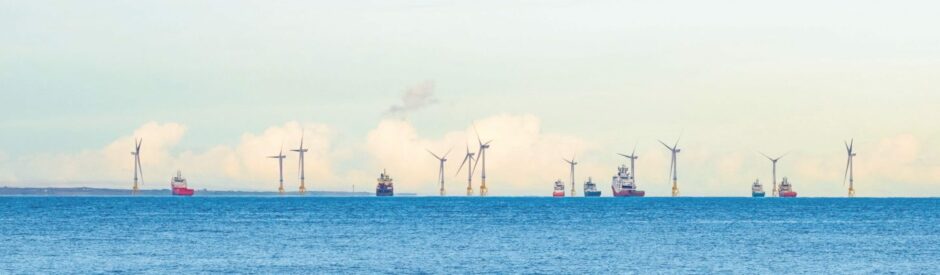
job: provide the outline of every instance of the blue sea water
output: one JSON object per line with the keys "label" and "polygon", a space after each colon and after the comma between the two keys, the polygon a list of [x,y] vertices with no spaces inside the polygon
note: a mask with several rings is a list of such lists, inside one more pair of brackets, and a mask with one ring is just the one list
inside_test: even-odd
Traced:
{"label": "blue sea water", "polygon": [[237,197],[0,197],[0,273],[155,273],[166,274],[211,273],[565,273],[594,274],[643,273],[801,273],[826,274],[867,273],[915,273],[940,274],[940,199],[690,198],[451,198],[417,197],[411,198]]}

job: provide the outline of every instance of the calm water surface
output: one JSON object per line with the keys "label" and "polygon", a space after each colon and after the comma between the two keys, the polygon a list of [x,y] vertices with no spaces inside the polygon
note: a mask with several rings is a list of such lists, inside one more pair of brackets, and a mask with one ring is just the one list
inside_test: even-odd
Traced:
{"label": "calm water surface", "polygon": [[652,198],[630,199],[604,198],[451,198],[191,197],[0,197],[0,273],[222,273],[583,273],[917,273],[940,274],[940,199],[850,199]]}

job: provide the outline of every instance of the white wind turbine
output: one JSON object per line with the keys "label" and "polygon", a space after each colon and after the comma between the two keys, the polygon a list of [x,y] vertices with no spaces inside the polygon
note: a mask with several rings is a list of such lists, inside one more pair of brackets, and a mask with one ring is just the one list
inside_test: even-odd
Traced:
{"label": "white wind turbine", "polygon": [[636,172],[635,167],[635,162],[638,158],[638,156],[634,154],[636,150],[636,146],[635,146],[632,153],[628,155],[620,153],[617,154],[626,158],[630,159],[630,179],[633,179],[635,183],[635,176]]}
{"label": "white wind turbine", "polygon": [[776,168],[777,162],[785,156],[786,154],[780,156],[776,158],[773,158],[763,153],[760,153],[772,162],[773,172],[772,177],[773,175],[773,183],[772,196],[779,196],[778,190],[777,187]]}
{"label": "white wind turbine", "polygon": [[450,150],[441,157],[435,154],[429,150],[427,150],[435,159],[439,160],[440,164],[440,167],[438,176],[440,183],[440,195],[443,196],[446,194],[444,184],[445,177],[444,170],[444,165],[447,160],[447,156],[452,151]]}
{"label": "white wind turbine", "polygon": [[474,130],[477,135],[479,146],[478,157],[475,162],[472,170],[475,170],[481,158],[483,160],[481,172],[481,177],[480,196],[487,196],[488,192],[486,185],[486,152],[490,147],[491,140],[484,143],[480,137],[474,124]]}
{"label": "white wind turbine", "polygon": [[300,183],[299,192],[302,196],[306,191],[305,185],[304,162],[304,154],[309,150],[303,147],[304,134],[302,131],[302,137],[300,143],[299,149],[290,150],[299,153],[299,169]]}
{"label": "white wind turbine", "polygon": [[144,180],[143,179],[141,162],[140,155],[140,151],[142,143],[142,138],[140,139],[135,139],[135,149],[131,153],[134,157],[134,184],[132,188],[132,195],[135,195],[139,193],[138,178],[139,173],[139,177],[140,185],[143,185]]}
{"label": "white wind turbine", "polygon": [[665,147],[671,151],[671,159],[670,176],[672,179],[672,196],[677,198],[679,191],[677,185],[677,154],[681,152],[681,149],[678,148],[679,139],[677,139],[675,145],[671,147],[662,141],[658,141],[665,146]]}
{"label": "white wind turbine", "polygon": [[572,197],[576,196],[575,179],[575,166],[579,163],[575,161],[575,157],[574,156],[570,159],[572,160],[564,159],[564,161],[570,165],[571,185],[572,183],[571,195]]}
{"label": "white wind turbine", "polygon": [[457,172],[458,176],[464,165],[469,163],[468,170],[467,169],[468,179],[467,192],[467,196],[472,196],[473,194],[472,182],[473,170],[472,168],[474,159],[475,153],[469,151],[469,145],[467,145],[467,150],[464,158]]}
{"label": "white wind turbine", "polygon": [[270,156],[267,158],[271,158],[278,159],[279,169],[279,187],[278,191],[282,196],[285,192],[284,186],[283,167],[283,162],[286,157],[283,153],[283,145],[282,145],[278,155],[276,156]]}
{"label": "white wind turbine", "polygon": [[846,142],[847,158],[847,162],[844,181],[843,184],[845,184],[845,179],[847,178],[849,184],[848,195],[850,198],[855,196],[854,183],[854,158],[856,154],[854,150],[854,139],[850,140],[852,141]]}

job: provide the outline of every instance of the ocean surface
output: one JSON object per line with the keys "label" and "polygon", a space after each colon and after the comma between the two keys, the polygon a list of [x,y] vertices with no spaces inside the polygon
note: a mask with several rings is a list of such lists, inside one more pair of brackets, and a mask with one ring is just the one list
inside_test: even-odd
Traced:
{"label": "ocean surface", "polygon": [[720,198],[471,198],[401,197],[391,198],[353,197],[0,197],[0,273],[149,273],[172,274],[205,273],[557,273],[598,274],[647,273],[810,273],[818,274],[899,273],[940,274],[940,199]]}

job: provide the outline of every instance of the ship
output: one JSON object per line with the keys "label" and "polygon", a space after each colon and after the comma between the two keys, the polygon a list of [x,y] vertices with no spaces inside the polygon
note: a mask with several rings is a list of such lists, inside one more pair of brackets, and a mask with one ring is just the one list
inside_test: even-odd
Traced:
{"label": "ship", "polygon": [[621,165],[623,166],[618,167],[618,171],[617,175],[613,176],[611,185],[613,194],[616,197],[641,197],[645,196],[645,191],[636,190],[636,186],[634,177],[629,168],[626,167],[626,165]]}
{"label": "ship", "polygon": [[565,195],[565,183],[560,180],[556,180],[554,184],[554,188],[553,197],[564,197]]}
{"label": "ship", "polygon": [[394,186],[393,179],[388,175],[386,171],[383,170],[383,172],[377,180],[376,192],[376,196],[383,197],[390,196],[394,196]]}
{"label": "ship", "polygon": [[752,197],[765,197],[765,193],[761,184],[758,178],[752,185]]}
{"label": "ship", "polygon": [[172,195],[177,196],[190,196],[194,195],[195,191],[196,190],[188,188],[187,180],[181,175],[181,171],[178,170],[176,176],[172,178],[171,183]]}
{"label": "ship", "polygon": [[779,194],[778,192],[779,197],[795,197],[797,196],[797,192],[793,191],[793,189],[791,183],[789,182],[787,177],[784,177],[783,180],[780,185],[779,190]]}
{"label": "ship", "polygon": [[587,180],[584,184],[584,196],[587,197],[600,197],[602,192],[598,190],[596,185],[589,176],[588,182]]}

